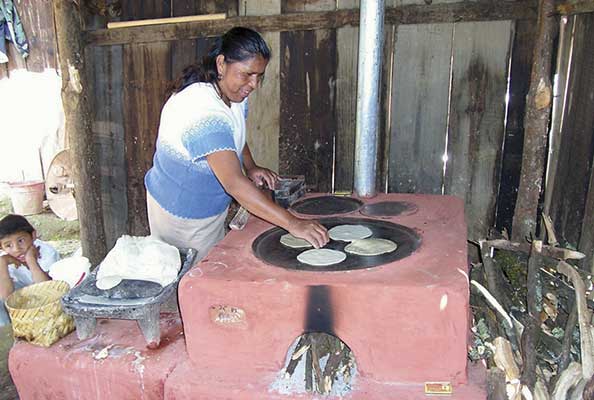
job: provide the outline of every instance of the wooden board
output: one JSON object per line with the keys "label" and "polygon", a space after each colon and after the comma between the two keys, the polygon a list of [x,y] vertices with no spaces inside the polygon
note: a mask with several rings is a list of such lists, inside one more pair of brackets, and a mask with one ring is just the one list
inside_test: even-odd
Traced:
{"label": "wooden board", "polygon": [[[334,191],[352,191],[354,183],[354,170],[355,140],[357,113],[358,52],[359,27],[347,26],[336,29],[336,49],[337,59],[336,82],[336,128],[335,151],[336,156],[334,168]],[[337,9],[349,9],[358,8],[359,0],[338,0]]]}
{"label": "wooden board", "polygon": [[[102,45],[167,41],[220,35],[234,26],[247,26],[262,32],[282,32],[302,30],[334,29],[348,25],[358,25],[359,19],[358,10],[334,10],[330,11],[317,11],[265,16],[230,17],[224,20],[200,21],[185,23],[134,27],[125,29],[104,29],[87,32],[86,39],[89,44]],[[501,5],[496,2],[479,2],[469,1],[450,4],[440,4],[434,0],[432,5],[416,4],[386,9],[385,21],[389,24],[407,24],[444,23],[470,21],[484,21],[525,19],[536,20],[535,10],[536,0],[519,0]],[[311,1],[301,4],[291,0],[287,5],[308,6],[317,3]]]}
{"label": "wooden board", "polygon": [[[185,67],[194,63],[200,63],[214,42],[215,38],[198,38],[194,39],[183,39],[172,41],[171,46],[171,63],[172,79],[177,78]],[[237,1],[231,0],[218,1],[212,0],[201,1],[189,0],[171,0],[171,16],[176,17],[194,15],[200,15],[220,13],[224,13],[228,16],[237,16],[238,7]]]}
{"label": "wooden board", "polygon": [[497,215],[496,226],[499,231],[505,229],[511,233],[512,222],[519,184],[524,136],[524,121],[526,102],[526,98],[529,88],[534,46],[536,31],[536,24],[532,21],[517,21],[515,25],[509,82],[509,91],[508,110],[500,177],[500,187],[497,202]]}
{"label": "wooden board", "polygon": [[[592,226],[583,226],[588,222],[583,218],[592,219],[592,211],[585,208],[587,201],[592,164],[594,140],[594,99],[591,94],[594,86],[594,43],[591,39],[594,32],[594,16],[583,14],[575,17],[575,30],[573,54],[568,87],[568,93],[569,99],[567,104],[560,145],[560,153],[551,204],[551,217],[554,221],[557,237],[575,246],[580,243],[581,229],[591,230]],[[586,242],[592,241],[588,238]]]}
{"label": "wooden board", "polygon": [[456,195],[464,199],[466,204],[465,210],[468,227],[469,239],[475,240],[487,237],[489,228],[494,225],[495,207],[499,181],[498,176],[504,133],[505,109],[505,100],[512,24],[508,21],[455,24],[454,31],[451,101],[447,151],[448,159],[445,170],[445,193]]}
{"label": "wooden board", "polygon": [[[249,98],[248,102],[249,111],[247,125],[247,141],[253,156],[258,165],[275,171],[279,171],[279,152],[280,88],[280,36],[279,32],[261,33],[273,54],[267,66],[263,83]],[[281,13],[281,0],[254,1],[240,0],[240,15],[275,15]]]}
{"label": "wooden board", "polygon": [[[385,21],[384,32],[383,57],[380,85],[380,109],[379,126],[378,149],[378,169],[376,183],[376,187],[377,191],[387,193],[389,188],[390,149],[392,118],[392,106],[393,96],[392,89],[394,78],[394,71],[398,24]],[[400,0],[386,0],[385,7],[394,7],[400,4]]]}
{"label": "wooden board", "polygon": [[57,44],[55,35],[53,10],[52,9],[52,2],[40,0],[21,0],[17,5],[19,14],[29,42],[30,52],[26,60],[27,64],[27,69],[31,72],[42,72],[46,69],[57,69]]}
{"label": "wooden board", "polygon": [[[123,46],[123,59],[125,150],[127,177],[128,222],[128,233],[132,235],[145,235],[149,234],[146,206],[146,193],[144,183],[144,175],[152,165],[152,160],[155,148],[160,112],[165,99],[165,91],[171,77],[170,64],[170,46],[168,42],[147,44],[135,44]],[[131,0],[122,2],[122,20],[168,17],[170,13],[171,5],[168,1],[137,2]]]}
{"label": "wooden board", "polygon": [[124,127],[123,84],[122,46],[89,48],[87,52],[87,61],[89,80],[92,85],[93,101],[93,117],[92,129],[97,148],[101,179],[101,195],[103,210],[103,218],[107,249],[112,248],[118,238],[127,232],[128,209],[127,194],[127,182]]}
{"label": "wooden board", "polygon": [[392,94],[389,178],[388,186],[389,192],[420,193],[429,193],[440,194],[442,190],[443,158],[445,147],[448,107],[450,64],[452,42],[453,24],[432,24],[428,25],[402,25],[398,27],[394,65],[394,74],[392,86]]}
{"label": "wooden board", "polygon": [[[315,191],[326,192],[331,190],[333,158],[333,143],[336,130],[335,111],[336,51],[336,31],[322,29],[314,31],[281,32],[280,44],[282,58],[280,66],[281,86],[280,95],[281,99],[280,136],[279,140],[280,162],[279,170],[282,175],[305,175],[307,185]],[[283,13],[329,9],[333,9],[334,1],[325,0],[304,2],[292,0],[286,2],[281,9]]]}

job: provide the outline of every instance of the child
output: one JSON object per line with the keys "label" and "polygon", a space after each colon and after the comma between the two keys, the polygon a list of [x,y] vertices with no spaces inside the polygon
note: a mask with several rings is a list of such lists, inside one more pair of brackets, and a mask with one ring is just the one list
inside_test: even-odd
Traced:
{"label": "child", "polygon": [[29,285],[51,279],[46,273],[51,265],[59,259],[57,251],[50,245],[36,238],[36,232],[32,225],[23,216],[11,214],[0,220],[0,267],[0,326],[10,323],[4,304],[6,299],[13,291]]}

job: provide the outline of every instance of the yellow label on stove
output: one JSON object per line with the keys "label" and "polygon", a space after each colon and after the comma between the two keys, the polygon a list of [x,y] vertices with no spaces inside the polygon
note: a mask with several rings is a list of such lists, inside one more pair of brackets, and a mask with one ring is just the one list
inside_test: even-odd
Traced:
{"label": "yellow label on stove", "polygon": [[351,196],[352,194],[352,192],[350,191],[335,191],[333,194],[333,195],[338,196]]}
{"label": "yellow label on stove", "polygon": [[452,386],[450,382],[426,382],[424,386],[425,390],[425,394],[430,395],[451,395],[453,391]]}

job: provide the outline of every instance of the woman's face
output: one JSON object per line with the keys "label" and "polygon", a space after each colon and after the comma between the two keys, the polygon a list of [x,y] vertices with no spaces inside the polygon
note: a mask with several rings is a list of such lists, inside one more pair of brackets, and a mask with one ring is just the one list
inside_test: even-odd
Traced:
{"label": "woman's face", "polygon": [[230,63],[226,62],[223,55],[219,55],[216,60],[218,73],[222,77],[218,82],[219,87],[223,95],[223,100],[239,103],[249,96],[250,93],[256,89],[263,77],[268,61],[259,54],[243,61]]}

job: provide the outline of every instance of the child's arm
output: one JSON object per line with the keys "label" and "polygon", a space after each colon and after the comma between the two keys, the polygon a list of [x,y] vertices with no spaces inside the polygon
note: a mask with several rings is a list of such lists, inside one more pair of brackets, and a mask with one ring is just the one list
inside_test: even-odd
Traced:
{"label": "child's arm", "polygon": [[9,274],[8,269],[9,262],[7,256],[0,256],[0,298],[4,300],[11,294],[14,290],[12,279]]}
{"label": "child's arm", "polygon": [[39,252],[36,246],[32,245],[27,251],[25,255],[25,260],[28,267],[32,275],[33,281],[37,283],[45,281],[50,280],[50,279],[46,272],[42,270],[38,262],[38,258]]}

